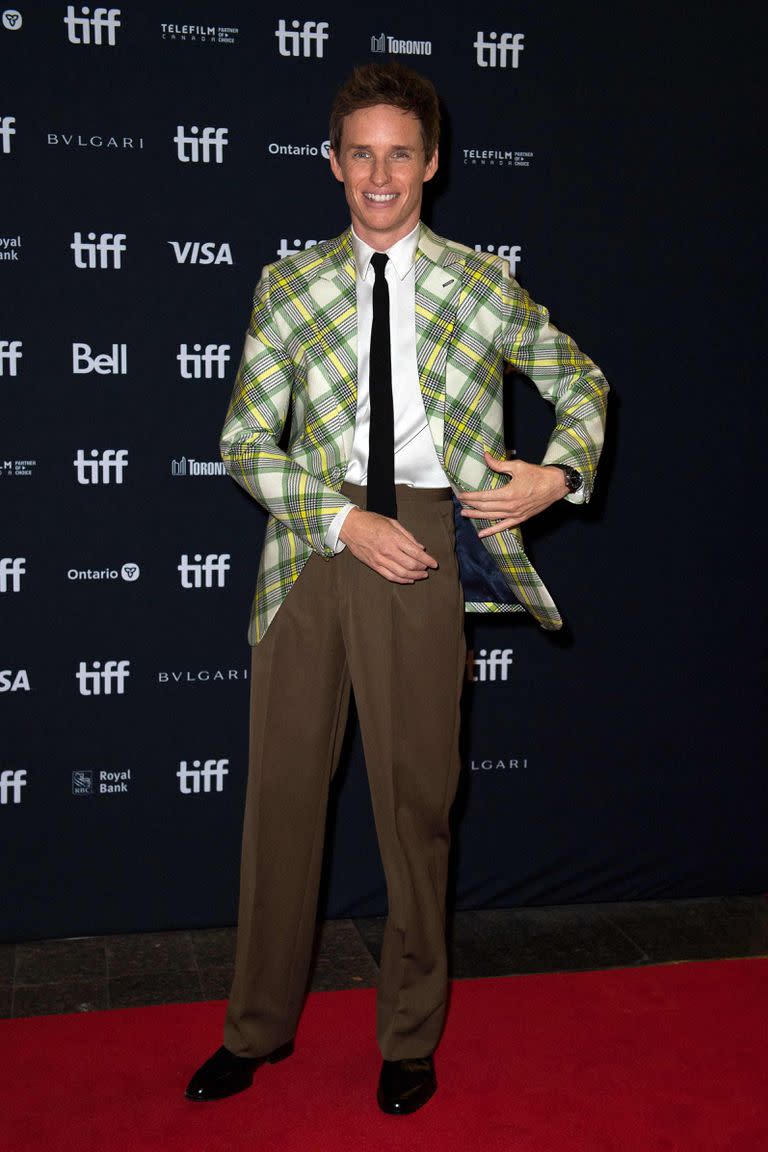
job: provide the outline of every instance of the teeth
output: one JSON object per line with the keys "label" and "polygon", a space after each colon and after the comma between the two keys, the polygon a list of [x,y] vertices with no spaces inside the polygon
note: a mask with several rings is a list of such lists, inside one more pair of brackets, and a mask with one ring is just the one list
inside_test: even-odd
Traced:
{"label": "teeth", "polygon": [[390,201],[396,199],[396,194],[380,194],[366,193],[365,196],[375,202],[379,202],[381,203]]}

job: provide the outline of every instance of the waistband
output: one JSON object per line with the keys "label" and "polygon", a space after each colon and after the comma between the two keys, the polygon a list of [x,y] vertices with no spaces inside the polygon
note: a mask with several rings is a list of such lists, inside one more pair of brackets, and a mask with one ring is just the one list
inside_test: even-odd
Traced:
{"label": "waistband", "polygon": [[[451,487],[425,488],[399,484],[395,486],[396,498],[398,505],[440,502],[451,500],[453,495]],[[342,494],[349,498],[352,502],[364,508],[367,500],[367,487],[344,482],[341,489]]]}

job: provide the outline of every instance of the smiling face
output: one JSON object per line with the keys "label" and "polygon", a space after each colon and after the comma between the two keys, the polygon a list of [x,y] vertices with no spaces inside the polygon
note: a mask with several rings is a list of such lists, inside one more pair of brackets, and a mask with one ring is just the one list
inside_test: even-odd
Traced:
{"label": "smiling face", "polygon": [[425,155],[420,122],[414,115],[391,105],[380,104],[353,112],[344,118],[339,151],[331,150],[330,161],[333,173],[343,184],[355,231],[363,241],[378,251],[385,251],[414,228],[420,217],[423,184],[433,176],[438,166],[437,150],[428,161]]}

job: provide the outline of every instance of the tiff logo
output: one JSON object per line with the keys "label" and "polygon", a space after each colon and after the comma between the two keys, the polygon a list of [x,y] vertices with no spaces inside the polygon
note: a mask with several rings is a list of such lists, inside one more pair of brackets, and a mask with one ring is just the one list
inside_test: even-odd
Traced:
{"label": "tiff logo", "polygon": [[17,122],[15,116],[0,116],[0,141],[2,146],[0,149],[5,155],[11,153],[11,136],[16,134],[16,129],[11,126]]}
{"label": "tiff logo", "polygon": [[[230,570],[230,554],[207,554],[204,559],[198,552],[191,562],[187,554],[182,555],[177,569],[180,573],[181,587],[187,589],[198,588],[225,587],[225,573]],[[214,576],[216,581],[214,585]]]}
{"label": "tiff logo", "polygon": [[223,379],[225,374],[225,366],[230,359],[230,345],[206,344],[204,351],[201,344],[195,342],[190,353],[186,342],[179,345],[179,351],[176,357],[180,366],[180,374],[183,379],[213,379],[215,367],[215,374],[218,379]]}
{"label": "tiff logo", "polygon": [[[75,5],[68,5],[64,22],[67,26],[67,36],[70,43],[78,45],[90,45],[101,46],[105,43],[109,46],[115,46],[117,29],[121,26],[120,21],[121,9],[115,8],[96,7],[91,16],[90,7],[81,6],[81,15],[75,16]],[[106,42],[102,36],[106,32]]]}
{"label": "tiff logo", "polygon": [[113,684],[115,694],[125,694],[125,683],[130,674],[130,660],[107,660],[102,667],[101,661],[93,661],[90,668],[82,660],[79,664],[79,669],[75,675],[79,685],[79,693],[84,696],[107,695],[113,694]]}
{"label": "tiff logo", "polygon": [[21,803],[21,788],[27,785],[26,774],[26,770],[16,770],[6,769],[0,775],[0,804],[5,805],[11,803],[17,804]]}
{"label": "tiff logo", "polygon": [[[210,759],[205,761],[193,760],[191,769],[185,760],[180,761],[179,769],[176,774],[179,780],[179,788],[181,793],[186,795],[203,792],[208,793],[214,790],[218,792],[223,792],[224,777],[229,773],[229,759]],[[215,789],[211,786],[215,783]]]}
{"label": "tiff logo", "polygon": [[[492,245],[487,245],[485,251],[491,253],[495,252],[500,258],[508,260],[511,276],[515,277],[515,273],[521,258],[521,245],[502,245],[495,247]],[[475,244],[475,250],[481,252],[484,250],[482,244]]]}
{"label": "tiff logo", "polygon": [[22,356],[22,341],[16,340],[10,341],[4,340],[0,340],[0,377],[5,374],[4,364],[8,363],[8,375],[16,377],[17,373],[18,364]]}
{"label": "tiff logo", "polygon": [[503,681],[507,681],[510,667],[513,661],[513,649],[493,649],[489,651],[482,649],[477,655],[470,649],[467,654],[467,678],[470,682]]}
{"label": "tiff logo", "polygon": [[89,374],[94,372],[99,375],[114,374],[127,374],[127,343],[119,344],[113,343],[111,354],[107,353],[92,356],[92,347],[87,343],[72,343],[72,368],[73,374]]}
{"label": "tiff logo", "polygon": [[329,26],[327,22],[306,21],[302,24],[297,20],[291,20],[291,26],[293,30],[288,32],[285,19],[281,19],[275,34],[278,40],[279,52],[281,56],[287,57],[310,56],[315,55],[319,58],[323,58],[323,45],[328,39],[328,30]]}
{"label": "tiff logo", "polygon": [[524,34],[503,32],[499,41],[497,32],[489,32],[489,39],[485,40],[483,31],[478,31],[474,46],[476,50],[476,64],[482,68],[511,67],[516,69],[519,65],[519,55],[524,49]]}
{"label": "tiff logo", "polygon": [[17,594],[21,589],[21,578],[26,572],[25,563],[26,557],[1,557],[0,562],[0,593],[12,592]]}
{"label": "tiff logo", "polygon": [[183,163],[223,163],[223,149],[229,142],[227,138],[228,128],[203,127],[201,135],[198,126],[192,126],[189,130],[189,135],[185,135],[184,125],[178,125],[174,141],[177,146],[177,156],[179,161]]}
{"label": "tiff logo", "polygon": [[122,484],[124,471],[128,464],[128,449],[107,449],[100,454],[98,449],[91,450],[89,454],[91,459],[86,461],[84,449],[78,449],[76,457],[73,462],[77,475],[77,482],[82,485],[108,484],[112,483],[112,473],[116,484]]}
{"label": "tiff logo", "polygon": [[113,234],[109,233],[101,234],[98,238],[94,232],[89,232],[87,241],[83,241],[81,232],[75,232],[73,238],[73,242],[70,246],[74,253],[74,262],[76,267],[81,269],[110,268],[118,269],[122,268],[121,257],[126,250],[126,234]]}
{"label": "tiff logo", "polygon": [[281,237],[280,246],[276,251],[279,259],[283,259],[287,256],[294,254],[302,250],[307,250],[317,245],[320,242],[316,240],[309,240],[302,242],[298,237],[293,240],[294,247],[290,247],[287,239]]}

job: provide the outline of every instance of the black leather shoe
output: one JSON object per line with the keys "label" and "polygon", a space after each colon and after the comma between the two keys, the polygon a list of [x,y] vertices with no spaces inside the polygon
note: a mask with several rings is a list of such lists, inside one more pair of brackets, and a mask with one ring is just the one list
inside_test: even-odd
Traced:
{"label": "black leather shoe", "polygon": [[437,1087],[432,1055],[425,1058],[393,1061],[383,1061],[379,1082],[377,1096],[379,1106],[385,1113],[398,1115],[412,1113],[420,1108],[431,1098]]}
{"label": "black leather shoe", "polygon": [[185,1094],[188,1099],[196,1101],[208,1101],[221,1099],[233,1095],[246,1089],[251,1085],[255,1071],[262,1063],[275,1063],[291,1055],[294,1048],[292,1040],[263,1057],[257,1058],[236,1056],[225,1047],[219,1048],[194,1074],[187,1087]]}

